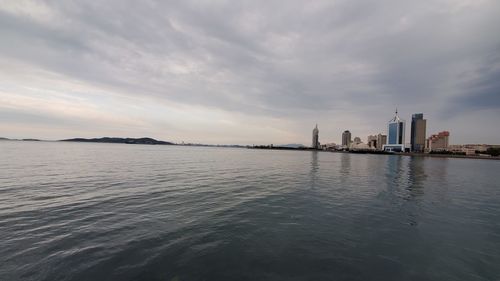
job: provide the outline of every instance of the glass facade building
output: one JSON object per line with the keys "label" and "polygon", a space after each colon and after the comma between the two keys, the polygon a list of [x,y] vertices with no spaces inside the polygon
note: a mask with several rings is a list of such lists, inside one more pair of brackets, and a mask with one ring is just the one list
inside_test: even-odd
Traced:
{"label": "glass facade building", "polygon": [[424,117],[422,113],[417,113],[412,115],[411,130],[411,150],[414,152],[423,152],[425,148],[426,132],[426,120],[422,118]]}
{"label": "glass facade building", "polygon": [[387,144],[383,145],[383,150],[388,151],[396,152],[400,152],[405,151],[405,120],[399,118],[397,111],[395,117],[389,121],[388,128]]}
{"label": "glass facade building", "polygon": [[396,123],[390,123],[388,127],[388,144],[398,144],[398,124]]}

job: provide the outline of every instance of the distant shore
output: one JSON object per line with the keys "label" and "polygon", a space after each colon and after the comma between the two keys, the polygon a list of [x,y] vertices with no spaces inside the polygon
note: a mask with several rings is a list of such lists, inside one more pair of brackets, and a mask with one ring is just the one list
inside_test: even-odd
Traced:
{"label": "distant shore", "polygon": [[[427,153],[397,152],[373,151],[348,151],[328,150],[316,149],[309,147],[296,147],[276,146],[262,145],[258,146],[228,145],[185,144],[178,144],[170,142],[157,140],[150,138],[126,138],[105,137],[101,138],[94,138],[90,139],[82,138],[78,138],[59,140],[54,142],[75,142],[98,143],[110,143],[133,144],[158,145],[198,146],[205,147],[221,147],[225,148],[229,147],[236,148],[242,148],[266,150],[276,150],[299,151],[316,151],[321,152],[342,153],[359,154],[392,155],[404,156],[421,157],[448,158],[473,159],[494,160],[500,160],[500,156],[468,155],[447,154]],[[33,139],[12,139],[0,137],[0,141],[43,141],[45,140]]]}
{"label": "distant shore", "polygon": [[496,156],[465,155],[448,154],[420,153],[411,153],[396,152],[374,151],[348,151],[326,150],[316,149],[307,147],[295,148],[285,147],[255,146],[253,147],[248,147],[251,149],[257,149],[280,150],[310,151],[326,152],[335,153],[358,154],[390,155],[406,156],[421,157],[448,158],[476,159],[495,160],[500,160],[500,157]]}
{"label": "distant shore", "polygon": [[477,159],[496,160],[500,160],[500,157],[496,156],[491,156],[471,155],[466,155],[446,154],[440,154],[420,153],[395,153],[393,154],[404,156],[426,157],[445,158],[456,158],[473,159]]}

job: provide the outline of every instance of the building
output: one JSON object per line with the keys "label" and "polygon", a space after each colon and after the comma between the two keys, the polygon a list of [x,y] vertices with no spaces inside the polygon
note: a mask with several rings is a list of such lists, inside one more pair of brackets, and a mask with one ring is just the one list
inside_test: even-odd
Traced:
{"label": "building", "polygon": [[346,147],[349,147],[352,142],[351,138],[351,134],[349,130],[345,130],[342,134],[342,145]]}
{"label": "building", "polygon": [[360,137],[355,137],[354,139],[349,146],[349,149],[351,149],[359,144],[364,143],[362,142]]}
{"label": "building", "polygon": [[384,144],[386,144],[387,140],[387,136],[379,133],[378,135],[369,135],[367,139],[367,143],[369,146],[370,147],[378,150],[382,150]]}
{"label": "building", "polygon": [[463,148],[462,152],[466,153],[464,154],[468,156],[472,156],[476,155],[476,151],[475,149],[467,148]]}
{"label": "building", "polygon": [[447,131],[443,131],[436,134],[434,134],[430,136],[427,140],[427,150],[430,151],[444,151],[448,150],[449,140],[450,133]]}
{"label": "building", "polygon": [[312,148],[316,149],[320,149],[319,136],[319,132],[317,124],[316,123],[316,127],[313,129],[312,136]]}
{"label": "building", "polygon": [[493,145],[481,144],[465,144],[464,146],[465,148],[474,149],[474,150],[479,152],[483,152],[487,151],[488,147],[489,148],[495,147]]}
{"label": "building", "polygon": [[425,148],[426,136],[426,119],[423,119],[423,113],[417,113],[412,115],[411,130],[411,140],[410,138],[411,144],[411,150],[414,152],[423,152]]}
{"label": "building", "polygon": [[351,144],[350,150],[353,151],[372,151],[376,149],[372,147],[371,147],[367,144],[365,144],[361,142],[357,143],[355,142]]}
{"label": "building", "polygon": [[328,144],[322,144],[321,147],[323,150],[336,150],[337,148],[337,144],[333,143],[326,143]]}
{"label": "building", "polygon": [[463,146],[465,145],[460,145],[454,144],[456,145],[449,145],[448,147],[448,151],[457,153],[464,152],[465,147]]}
{"label": "building", "polygon": [[387,135],[379,134],[377,136],[377,144],[376,148],[380,150],[383,150],[383,145],[387,143]]}
{"label": "building", "polygon": [[377,136],[375,135],[369,135],[367,138],[367,143],[369,147],[376,148],[377,144]]}
{"label": "building", "polygon": [[387,143],[383,147],[383,151],[398,152],[405,152],[405,126],[406,122],[398,116],[397,109],[394,118],[389,121],[388,126],[388,130]]}

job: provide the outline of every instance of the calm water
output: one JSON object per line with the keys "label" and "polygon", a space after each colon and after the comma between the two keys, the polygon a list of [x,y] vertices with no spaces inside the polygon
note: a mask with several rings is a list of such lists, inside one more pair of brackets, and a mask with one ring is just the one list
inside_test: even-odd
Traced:
{"label": "calm water", "polygon": [[2,141],[0,148],[0,280],[372,280],[500,280],[500,161],[401,157],[397,156],[189,147],[133,145]]}

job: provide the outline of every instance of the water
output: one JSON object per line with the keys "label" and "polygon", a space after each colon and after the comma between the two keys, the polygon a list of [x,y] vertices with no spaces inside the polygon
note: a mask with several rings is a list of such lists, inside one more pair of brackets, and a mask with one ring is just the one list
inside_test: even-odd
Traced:
{"label": "water", "polygon": [[500,280],[500,161],[401,157],[397,156],[191,147],[77,143],[23,142],[1,141],[0,149],[0,280],[369,280]]}

